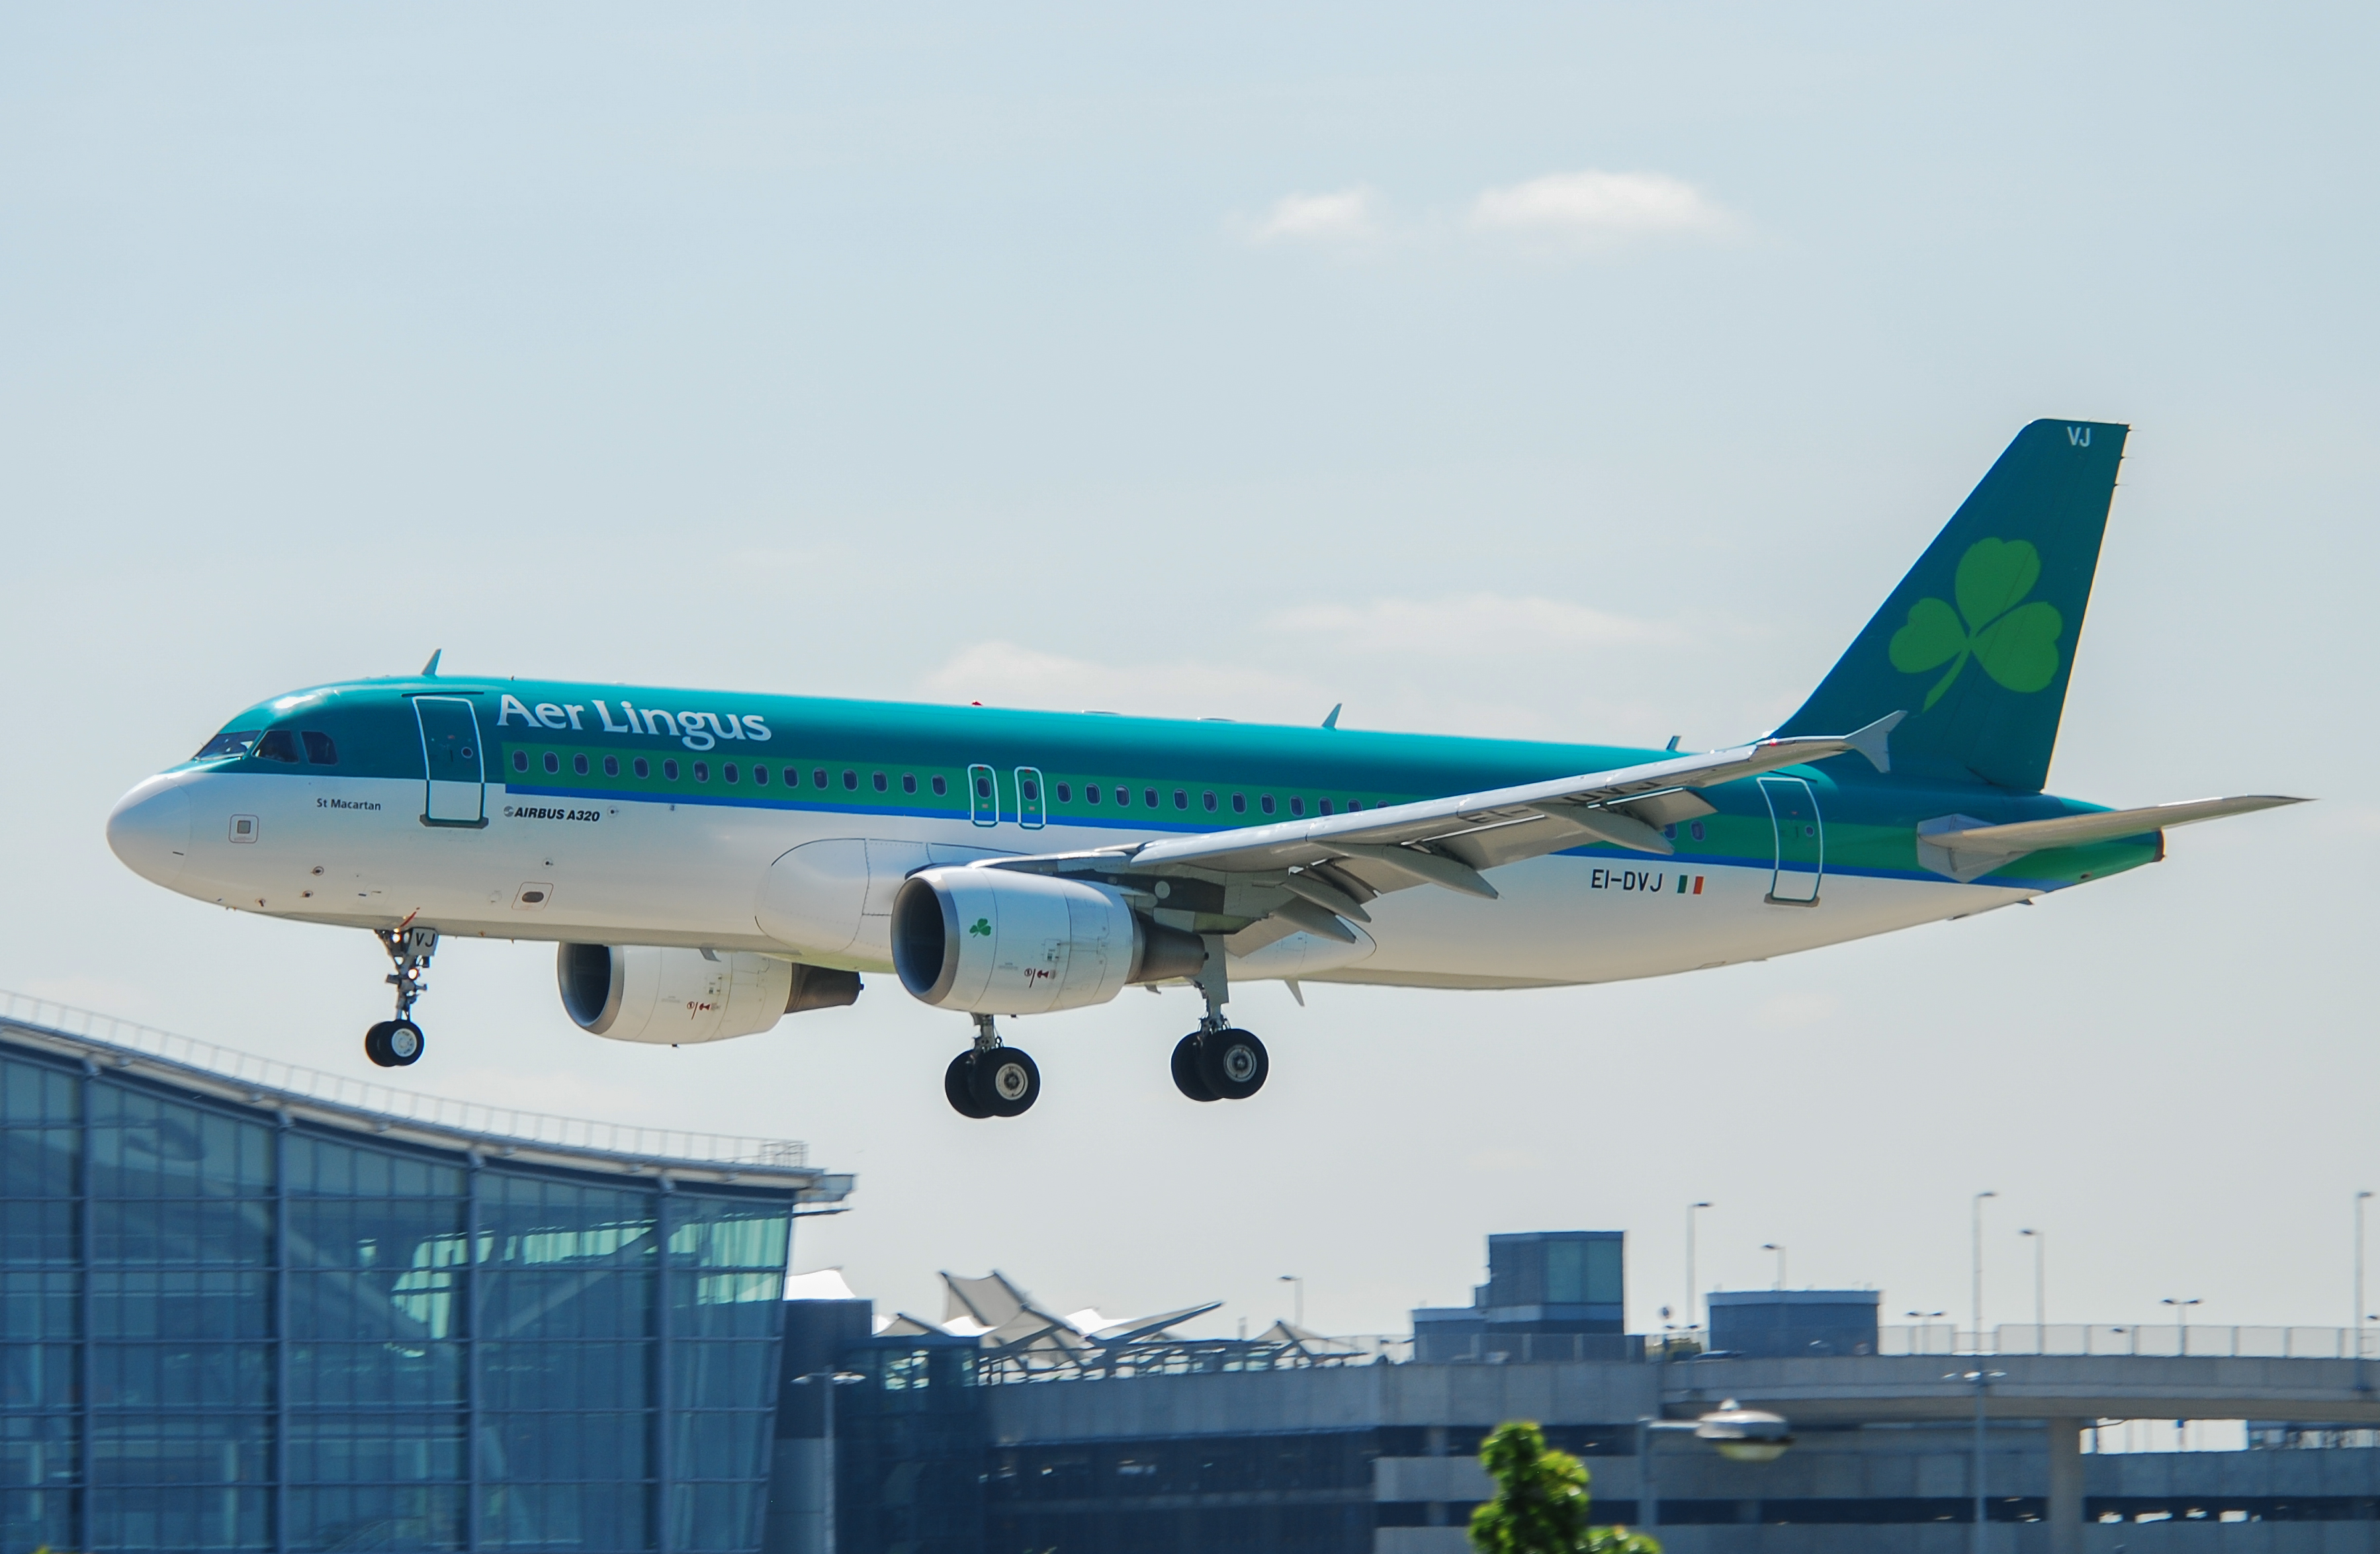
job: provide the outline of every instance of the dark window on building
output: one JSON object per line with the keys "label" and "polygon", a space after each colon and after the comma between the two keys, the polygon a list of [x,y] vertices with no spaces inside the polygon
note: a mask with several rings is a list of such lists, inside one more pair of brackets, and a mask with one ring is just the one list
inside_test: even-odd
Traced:
{"label": "dark window on building", "polygon": [[528,769],[528,757],[525,750],[516,749],[512,752],[512,764],[516,772],[526,772]]}
{"label": "dark window on building", "polygon": [[937,795],[946,795],[947,788],[946,780],[941,774],[935,774],[930,781],[933,793]]}
{"label": "dark window on building", "polygon": [[590,768],[589,757],[584,754],[577,754],[573,757],[574,772],[577,775],[584,776],[589,774]]}
{"label": "dark window on building", "polygon": [[695,761],[692,767],[694,780],[698,783],[707,783],[710,779],[710,769],[706,761]]}
{"label": "dark window on building", "polygon": [[311,764],[329,766],[338,764],[334,742],[330,735],[315,731],[305,731],[300,734],[308,762]]}
{"label": "dark window on building", "polygon": [[886,774],[880,771],[872,774],[872,784],[875,791],[879,793],[884,793],[888,791],[888,783]]}
{"label": "dark window on building", "polygon": [[558,774],[560,768],[559,754],[550,750],[544,753],[542,759],[543,768],[548,774]]}
{"label": "dark window on building", "polygon": [[605,776],[616,778],[621,771],[618,757],[607,755],[603,760],[603,769]]}
{"label": "dark window on building", "polygon": [[670,781],[677,781],[679,774],[679,765],[674,759],[668,759],[663,761],[662,766],[664,779]]}
{"label": "dark window on building", "polygon": [[285,729],[273,729],[266,732],[254,747],[253,754],[256,758],[281,763],[296,764],[300,759],[296,735],[292,731]]}
{"label": "dark window on building", "polygon": [[729,762],[722,765],[722,777],[725,783],[734,784],[739,783],[740,771],[736,763]]}
{"label": "dark window on building", "polygon": [[650,764],[646,758],[639,757],[634,759],[633,771],[635,777],[641,779],[650,778]]}

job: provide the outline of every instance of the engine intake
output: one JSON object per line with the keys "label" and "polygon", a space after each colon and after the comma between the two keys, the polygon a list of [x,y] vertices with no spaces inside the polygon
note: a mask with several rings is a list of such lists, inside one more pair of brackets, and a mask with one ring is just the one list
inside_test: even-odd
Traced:
{"label": "engine intake", "polygon": [[768,1031],[785,1014],[853,1003],[862,988],[857,974],[739,952],[711,956],[691,949],[564,943],[558,952],[557,977],[564,1009],[580,1028],[614,1040],[686,1045]]}
{"label": "engine intake", "polygon": [[1155,923],[1135,914],[1122,892],[1102,885],[1007,869],[955,867],[929,868],[907,879],[893,901],[891,933],[892,960],[906,990],[927,1004],[976,1014],[1026,1014],[1084,1007],[1111,1001],[1127,985],[1194,976],[1205,964],[1205,943],[1194,934]]}

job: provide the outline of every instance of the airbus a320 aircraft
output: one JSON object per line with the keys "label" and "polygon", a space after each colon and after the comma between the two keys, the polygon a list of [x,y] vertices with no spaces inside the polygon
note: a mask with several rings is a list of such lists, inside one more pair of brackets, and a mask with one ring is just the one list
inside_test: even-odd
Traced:
{"label": "airbus a320 aircraft", "polygon": [[680,1044],[765,1032],[785,1014],[853,1002],[864,971],[892,971],[913,998],[973,1017],[976,1039],[946,1070],[947,1100],[967,1117],[1020,1115],[1040,1092],[1034,1061],[1000,1038],[994,1018],[1099,1005],[1134,985],[1195,984],[1207,1014],[1172,1050],[1172,1079],[1192,1100],[1246,1099],[1267,1080],[1267,1049],[1224,1014],[1232,984],[1258,978],[1492,989],[1589,983],[1726,965],[1989,910],[2159,860],[2168,827],[2296,801],[2248,795],[2115,811],[2043,793],[2127,428],[2045,419],[2023,429],[1803,707],[1768,737],[1707,753],[1426,736],[1298,728],[438,675],[339,683],[282,696],[237,715],[191,759],[139,784],[114,809],[107,837],[128,867],[183,894],[241,910],[375,931],[395,963],[395,1014],[366,1034],[372,1062],[408,1065],[424,1050],[412,1009],[442,936],[557,941],[561,1002],[582,1029],[617,1040]]}

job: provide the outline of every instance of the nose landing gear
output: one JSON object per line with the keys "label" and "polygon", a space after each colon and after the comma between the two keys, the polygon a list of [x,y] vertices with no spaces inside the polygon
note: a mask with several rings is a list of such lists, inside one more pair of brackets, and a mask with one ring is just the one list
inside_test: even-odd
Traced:
{"label": "nose landing gear", "polygon": [[370,1061],[380,1067],[409,1066],[420,1058],[426,1042],[420,1027],[410,1019],[410,1008],[426,989],[426,973],[440,939],[435,929],[403,927],[376,931],[395,967],[386,981],[396,988],[395,1018],[372,1025],[365,1035],[365,1052]]}
{"label": "nose landing gear", "polygon": [[1020,1116],[1037,1101],[1041,1085],[1037,1065],[1027,1053],[1001,1042],[992,1015],[976,1014],[977,1038],[973,1047],[955,1057],[945,1071],[945,1099],[961,1115],[975,1119]]}

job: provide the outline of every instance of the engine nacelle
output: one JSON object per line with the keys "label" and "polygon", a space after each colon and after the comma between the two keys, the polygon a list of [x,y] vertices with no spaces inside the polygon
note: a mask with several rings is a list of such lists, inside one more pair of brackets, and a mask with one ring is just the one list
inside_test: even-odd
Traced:
{"label": "engine nacelle", "polygon": [[1135,914],[1122,892],[1108,887],[1016,870],[957,867],[925,869],[905,880],[893,903],[891,940],[893,963],[906,990],[929,1005],[990,1014],[1027,1014],[1088,1006],[1112,1000],[1126,985],[1193,976],[1204,965],[1205,944],[1196,935],[1152,922]]}
{"label": "engine nacelle", "polygon": [[861,989],[857,974],[797,964],[748,952],[710,955],[693,949],[565,944],[558,950],[557,977],[565,1010],[580,1028],[610,1039],[660,1044],[698,1043],[766,1032],[786,1013],[852,1003]]}

